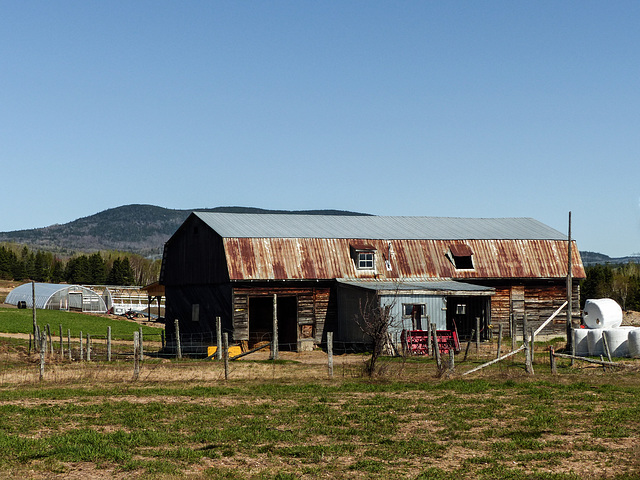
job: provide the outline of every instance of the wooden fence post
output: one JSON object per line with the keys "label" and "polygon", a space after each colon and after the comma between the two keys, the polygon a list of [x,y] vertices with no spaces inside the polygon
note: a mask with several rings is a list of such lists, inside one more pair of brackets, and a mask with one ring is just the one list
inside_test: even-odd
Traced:
{"label": "wooden fence post", "polygon": [[223,348],[224,366],[224,370],[225,380],[228,380],[229,370],[229,357],[228,338],[228,334],[226,331],[223,335]]}
{"label": "wooden fence post", "polygon": [[503,325],[501,322],[499,325],[498,333],[497,350],[497,354],[496,358],[499,358],[501,353],[502,340],[503,332]]}
{"label": "wooden fence post", "polygon": [[133,353],[134,357],[134,370],[133,379],[138,381],[140,369],[139,352],[140,354],[139,343],[139,332],[135,331],[133,335],[134,351]]}
{"label": "wooden fence post", "polygon": [[62,324],[59,324],[59,328],[60,346],[60,358],[62,359],[64,356],[64,352],[63,333],[63,329]]}
{"label": "wooden fence post", "polygon": [[534,374],[533,368],[531,360],[530,347],[529,333],[525,329],[524,334],[524,342],[523,342],[525,353],[525,370],[527,374]]}
{"label": "wooden fence post", "polygon": [[111,326],[107,326],[107,361],[111,363],[112,356],[112,352],[111,331]]}
{"label": "wooden fence post", "polygon": [[68,360],[71,361],[72,361],[72,357],[71,340],[71,336],[70,329],[68,329],[67,332],[67,342]]}
{"label": "wooden fence post", "polygon": [[143,345],[143,335],[142,326],[140,326],[139,329],[139,340],[140,359],[142,360],[144,354]]}
{"label": "wooden fence post", "polygon": [[554,348],[555,347],[551,346],[549,347],[550,363],[551,373],[553,374],[557,374],[557,371],[556,358],[554,354]]}
{"label": "wooden fence post", "polygon": [[481,331],[480,324],[480,317],[476,317],[476,354],[480,353],[479,352],[480,342],[480,329]]}
{"label": "wooden fence post", "polygon": [[89,333],[87,333],[86,340],[87,344],[86,342],[87,348],[86,346],[87,361],[90,362],[91,360],[91,337]]}
{"label": "wooden fence post", "polygon": [[328,374],[330,378],[333,378],[333,332],[327,332],[327,343],[328,365]]}
{"label": "wooden fence post", "polygon": [[[40,360],[39,377],[40,381],[42,381],[44,376],[45,356],[46,348],[41,348],[40,351]],[[41,336],[41,345],[45,345],[46,343],[46,333],[43,332]]]}
{"label": "wooden fence post", "polygon": [[535,333],[533,327],[531,327],[530,330],[530,337],[529,335],[530,341],[530,354],[532,365],[534,361],[535,347]]}
{"label": "wooden fence post", "polygon": [[472,329],[465,351],[465,355],[464,356],[463,361],[466,361],[467,359],[470,348],[475,332],[476,331]]}
{"label": "wooden fence post", "polygon": [[431,324],[431,329],[433,337],[433,346],[435,354],[436,361],[438,368],[442,367],[440,352],[440,348],[439,348],[437,332],[436,328],[436,324]]}
{"label": "wooden fence post", "polygon": [[216,316],[216,343],[217,341],[216,357],[217,361],[222,359],[222,335],[221,318],[220,316]]}
{"label": "wooden fence post", "polygon": [[515,350],[517,346],[517,338],[516,340],[517,332],[517,321],[514,312],[510,313],[510,320],[511,342],[511,351]]}
{"label": "wooden fence post", "polygon": [[179,322],[178,319],[175,319],[175,331],[176,343],[177,357],[178,359],[182,359],[182,354],[180,338]]}
{"label": "wooden fence post", "polygon": [[454,373],[455,369],[455,355],[454,350],[451,346],[449,349],[449,371],[450,373]]}
{"label": "wooden fence post", "polygon": [[80,345],[80,361],[84,361],[84,357],[83,342],[83,334],[81,330],[80,332],[80,339],[79,337]]}
{"label": "wooden fence post", "polygon": [[277,360],[279,357],[278,347],[279,347],[278,333],[277,314],[277,294],[273,294],[273,330],[272,339],[271,360]]}
{"label": "wooden fence post", "polygon": [[603,347],[604,351],[607,356],[609,362],[612,362],[612,359],[610,351],[608,338],[606,333],[603,329],[602,334],[602,339]]}
{"label": "wooden fence post", "polygon": [[53,344],[50,326],[48,323],[46,326],[46,330],[49,344],[49,349],[52,356],[54,352],[53,349]]}
{"label": "wooden fence post", "polygon": [[35,338],[37,328],[36,309],[35,281],[32,281],[32,318],[33,326],[34,340],[34,344],[40,343],[40,336],[38,336],[38,339],[36,343]]}

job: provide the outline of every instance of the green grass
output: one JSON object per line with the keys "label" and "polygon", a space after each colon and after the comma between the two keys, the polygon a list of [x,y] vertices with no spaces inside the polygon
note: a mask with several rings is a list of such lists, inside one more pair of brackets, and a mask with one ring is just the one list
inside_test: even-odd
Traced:
{"label": "green grass", "polygon": [[[580,478],[575,472],[598,451],[598,460],[618,464],[620,476],[639,474],[633,450],[609,448],[610,438],[631,440],[640,436],[640,384],[632,377],[623,379],[624,386],[582,381],[578,387],[545,381],[468,379],[465,385],[458,381],[408,382],[404,381],[294,382],[289,384],[253,382],[206,385],[117,385],[60,387],[55,385],[0,388],[0,471],[38,468],[52,475],[72,464],[88,463],[158,479],[180,477],[195,468],[204,472],[200,478],[307,478],[320,475],[336,478],[450,478],[572,480]],[[578,411],[564,407],[590,393],[594,410]],[[214,464],[218,467],[202,470],[200,466]],[[618,393],[618,401],[611,400],[611,391]],[[246,465],[260,465],[252,468],[249,476]]]}
{"label": "green grass", "polygon": [[[124,320],[109,319],[109,318],[79,313],[53,310],[38,310],[36,312],[36,320],[41,329],[46,328],[47,323],[50,327],[52,336],[56,339],[59,335],[59,325],[63,326],[63,335],[65,339],[70,328],[72,337],[78,337],[81,331],[84,335],[89,334],[93,337],[107,337],[107,327],[111,327],[112,339],[116,340],[120,339],[125,340],[131,339],[134,332],[139,330],[139,326],[132,322]],[[33,331],[33,323],[32,310],[24,309],[4,308],[0,307],[0,333],[22,333],[27,334]],[[161,330],[153,327],[143,326],[143,336],[157,337]]]}

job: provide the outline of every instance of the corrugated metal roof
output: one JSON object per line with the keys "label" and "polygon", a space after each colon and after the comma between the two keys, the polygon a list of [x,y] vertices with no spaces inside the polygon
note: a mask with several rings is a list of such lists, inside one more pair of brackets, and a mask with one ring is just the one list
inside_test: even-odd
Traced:
{"label": "corrugated metal roof", "polygon": [[209,212],[193,212],[223,238],[302,238],[335,239],[373,239],[396,240],[406,239],[451,240],[495,240],[502,239],[525,240],[567,240],[566,236],[558,231],[532,218],[481,218],[366,216],[298,215],[213,213]]}
{"label": "corrugated metal roof", "polygon": [[451,292],[468,293],[478,295],[491,295],[495,292],[495,288],[454,281],[449,279],[427,280],[411,282],[403,281],[396,282],[382,281],[361,281],[338,279],[338,283],[378,291],[420,291],[437,292],[442,291]]}
{"label": "corrugated metal roof", "polygon": [[[282,238],[225,238],[223,241],[230,280],[342,279],[417,280],[429,278],[476,279],[517,278],[564,278],[567,273],[567,242],[558,240],[466,240],[473,253],[473,269],[457,269],[446,255],[451,245],[449,240],[368,240],[375,249],[375,268],[371,270],[357,270],[351,252],[352,239]],[[585,278],[585,273],[575,242],[572,251],[573,275],[577,278]]]}

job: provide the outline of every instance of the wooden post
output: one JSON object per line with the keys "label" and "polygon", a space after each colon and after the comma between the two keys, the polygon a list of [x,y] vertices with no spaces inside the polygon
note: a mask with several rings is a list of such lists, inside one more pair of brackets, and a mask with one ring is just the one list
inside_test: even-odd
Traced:
{"label": "wooden post", "polygon": [[29,357],[31,355],[32,347],[32,334],[30,331],[29,336],[29,340],[28,353]]}
{"label": "wooden post", "polygon": [[438,338],[437,333],[436,324],[431,324],[431,329],[433,337],[433,347],[435,354],[436,362],[439,369],[442,365],[441,360],[440,350],[438,342]]}
{"label": "wooden post", "polygon": [[139,352],[140,354],[139,343],[139,332],[135,331],[133,335],[134,351],[134,370],[133,379],[138,381],[140,369]]}
{"label": "wooden post", "polygon": [[572,329],[572,345],[571,354],[572,356],[570,365],[573,367],[576,359],[572,358],[576,356],[576,334],[574,329]]}
{"label": "wooden post", "polygon": [[[431,327],[431,323],[429,318],[427,318],[427,338],[430,339],[432,338]],[[431,341],[427,341],[427,355],[434,355],[435,357],[435,352],[432,350],[431,345],[432,347]]]}
{"label": "wooden post", "polygon": [[[32,316],[33,328],[34,338],[35,338],[37,328],[36,309],[36,302],[35,287],[35,283],[36,282],[32,281]],[[33,341],[35,342],[33,343],[39,343],[40,341],[40,337],[38,337],[38,342]]]}
{"label": "wooden post", "polygon": [[142,360],[144,354],[143,345],[143,335],[142,326],[140,326],[139,329],[139,341],[140,359]]}
{"label": "wooden post", "polygon": [[91,337],[89,333],[87,333],[86,340],[87,344],[86,342],[87,347],[86,348],[86,353],[87,361],[90,362],[91,360]]}
{"label": "wooden post", "polygon": [[503,325],[501,322],[499,325],[498,333],[497,350],[497,354],[496,358],[499,358],[501,353],[502,340],[503,332]]}
{"label": "wooden post", "polygon": [[41,348],[41,334],[40,329],[38,325],[35,326],[34,343],[34,347],[37,352],[40,352]]}
{"label": "wooden post", "polygon": [[449,371],[450,373],[454,373],[455,369],[455,354],[453,348],[449,348]]}
{"label": "wooden post", "polygon": [[83,340],[83,334],[81,330],[79,339],[80,343],[80,361],[83,361],[84,359]]}
{"label": "wooden post", "polygon": [[463,361],[466,361],[468,356],[468,351],[469,353],[471,343],[475,333],[475,330],[472,329],[471,334],[468,341],[465,351],[465,355],[464,356]]}
{"label": "wooden post", "polygon": [[59,324],[59,328],[60,346],[60,358],[62,359],[64,356],[64,352],[63,333],[63,329],[62,324]]}
{"label": "wooden post", "polygon": [[329,331],[327,335],[328,349],[329,371],[329,375],[332,379],[333,375],[333,368],[334,362],[333,351],[334,333]]}
{"label": "wooden post", "polygon": [[175,319],[175,329],[176,345],[177,357],[178,359],[182,359],[182,355],[180,338],[179,323],[178,319]]}
{"label": "wooden post", "polygon": [[612,359],[609,346],[609,342],[605,331],[602,331],[602,338],[603,348],[609,362],[612,362]]}
{"label": "wooden post", "polygon": [[51,355],[55,354],[54,353],[54,349],[53,342],[50,325],[48,323],[47,326],[47,333],[49,345],[49,350]]}
{"label": "wooden post", "polygon": [[221,317],[217,315],[216,320],[216,342],[217,340],[216,359],[221,361],[222,357],[222,338]]}
{"label": "wooden post", "polygon": [[68,360],[71,361],[72,361],[72,357],[71,340],[71,336],[70,329],[68,329],[67,332],[67,342]]}
{"label": "wooden post", "polygon": [[277,312],[277,294],[273,294],[273,332],[272,339],[271,360],[277,360],[279,356],[278,347],[278,335]]}
{"label": "wooden post", "polygon": [[554,348],[555,347],[551,346],[549,347],[550,363],[551,373],[555,375],[557,372],[556,358],[554,354]]}
{"label": "wooden post", "polygon": [[567,284],[567,308],[566,325],[567,347],[567,351],[572,351],[572,345],[573,341],[571,333],[572,333],[572,250],[571,227],[571,212],[569,212],[568,237],[568,251]]}
{"label": "wooden post", "polygon": [[517,321],[514,312],[510,313],[510,320],[511,342],[511,351],[515,350],[517,346],[517,327],[516,329]]}
{"label": "wooden post", "polygon": [[480,353],[479,352],[480,342],[480,317],[476,317],[476,354]]}
{"label": "wooden post", "polygon": [[[40,381],[42,381],[44,376],[45,356],[46,348],[41,348],[40,351],[40,364],[39,377]],[[43,331],[41,338],[41,345],[45,345],[46,343],[46,335]]]}
{"label": "wooden post", "polygon": [[112,357],[112,353],[111,332],[111,326],[107,326],[107,362],[111,362]]}
{"label": "wooden post", "polygon": [[531,327],[530,330],[530,336],[529,334],[530,342],[530,354],[532,365],[534,361],[535,345],[535,333],[533,327]]}
{"label": "wooden post", "polygon": [[228,337],[228,333],[226,332],[224,333],[223,334],[223,348],[224,366],[224,370],[225,380],[228,380],[229,372],[229,356]]}
{"label": "wooden post", "polygon": [[161,346],[164,351],[165,345],[165,332],[163,329],[161,332]]}
{"label": "wooden post", "polygon": [[525,354],[525,370],[527,374],[534,374],[532,363],[531,361],[530,346],[529,331],[528,333],[525,329],[524,334],[523,342]]}

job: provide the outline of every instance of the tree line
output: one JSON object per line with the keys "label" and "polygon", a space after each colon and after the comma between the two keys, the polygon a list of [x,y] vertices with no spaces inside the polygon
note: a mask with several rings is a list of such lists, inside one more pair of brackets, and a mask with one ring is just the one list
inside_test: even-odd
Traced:
{"label": "tree line", "polygon": [[32,280],[38,282],[95,285],[105,285],[142,286],[157,281],[159,275],[160,261],[147,259],[138,255],[120,252],[98,252],[91,254],[79,254],[66,259],[45,251],[32,251],[27,247],[14,244],[2,244],[0,248],[0,279],[17,281]]}
{"label": "tree line", "polygon": [[640,265],[632,262],[624,264],[601,264],[585,267],[586,277],[580,284],[581,298],[581,307],[584,307],[585,299],[607,298],[611,298],[618,302],[624,311],[629,310],[640,311]]}

